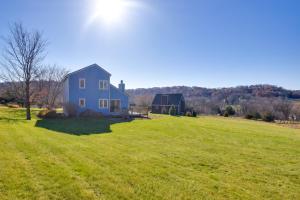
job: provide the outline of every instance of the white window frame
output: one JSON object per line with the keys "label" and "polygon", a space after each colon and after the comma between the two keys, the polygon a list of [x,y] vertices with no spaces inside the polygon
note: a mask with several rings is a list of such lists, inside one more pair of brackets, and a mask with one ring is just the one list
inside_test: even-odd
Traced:
{"label": "white window frame", "polygon": [[[79,107],[83,108],[86,107],[86,99],[84,98],[79,98]],[[81,105],[81,102],[83,99],[84,105]]]}
{"label": "white window frame", "polygon": [[[108,86],[109,84],[108,80],[99,80],[99,90],[108,90]],[[103,87],[105,84],[104,83],[106,83],[106,87],[107,88],[101,88],[100,85],[101,87],[101,82],[103,82],[103,83]]]}
{"label": "white window frame", "polygon": [[[99,99],[98,104],[99,109],[105,109],[109,108],[109,103],[108,99]],[[101,101],[106,101],[106,102],[106,107],[101,107]],[[105,106],[105,103],[103,103],[104,104]]]}
{"label": "white window frame", "polygon": [[[79,89],[85,89],[86,87],[86,80],[84,78],[80,78],[79,81]],[[81,81],[84,81],[84,87],[81,87],[81,83],[80,85]]]}

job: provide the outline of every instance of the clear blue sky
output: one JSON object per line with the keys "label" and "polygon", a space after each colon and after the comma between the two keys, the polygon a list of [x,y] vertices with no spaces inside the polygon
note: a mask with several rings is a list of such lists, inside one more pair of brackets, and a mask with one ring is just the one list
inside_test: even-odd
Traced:
{"label": "clear blue sky", "polygon": [[72,71],[96,62],[112,73],[112,82],[116,84],[123,78],[129,88],[181,85],[211,87],[222,87],[255,84],[274,84],[290,89],[300,89],[300,0],[160,0],[138,0],[128,9],[125,18],[112,26],[98,19],[89,24],[88,22],[95,7],[92,0],[2,0],[0,8],[0,35],[6,35],[9,22],[22,21],[27,28],[42,30],[49,43],[46,63],[54,63],[67,68]]}

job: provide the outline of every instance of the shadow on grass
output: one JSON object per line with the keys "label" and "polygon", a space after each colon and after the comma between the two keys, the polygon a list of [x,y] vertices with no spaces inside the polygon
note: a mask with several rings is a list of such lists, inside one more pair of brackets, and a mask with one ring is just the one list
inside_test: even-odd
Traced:
{"label": "shadow on grass", "polygon": [[97,134],[110,133],[111,131],[111,125],[113,124],[127,122],[131,121],[132,120],[112,119],[92,119],[74,118],[72,119],[68,118],[62,119],[43,119],[37,120],[37,121],[35,125],[37,127],[43,128],[54,131],[69,134],[81,136],[79,135],[86,135]]}

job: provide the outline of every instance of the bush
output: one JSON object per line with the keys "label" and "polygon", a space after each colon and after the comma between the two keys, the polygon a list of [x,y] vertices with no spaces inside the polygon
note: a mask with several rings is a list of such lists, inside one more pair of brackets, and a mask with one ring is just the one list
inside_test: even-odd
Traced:
{"label": "bush", "polygon": [[185,116],[192,117],[192,113],[189,111],[187,111],[185,115]]}
{"label": "bush", "polygon": [[40,118],[47,119],[55,118],[59,118],[63,116],[59,114],[55,111],[57,110],[42,110],[36,115]]}
{"label": "bush", "polygon": [[170,105],[169,111],[169,115],[175,116],[177,113],[176,114],[176,109],[174,105],[172,105],[171,107]]}
{"label": "bush", "polygon": [[99,112],[96,112],[90,109],[86,109],[86,110],[80,113],[79,116],[79,117],[86,118],[100,118],[104,116]]}
{"label": "bush", "polygon": [[195,111],[187,111],[185,114],[185,116],[192,117],[197,117],[197,112]]}
{"label": "bush", "polygon": [[226,110],[223,116],[225,117],[229,117],[229,115],[227,111]]}
{"label": "bush", "polygon": [[197,112],[196,111],[192,111],[192,117],[197,117]]}
{"label": "bush", "polygon": [[257,112],[253,114],[246,114],[245,117],[247,119],[253,119],[257,120],[262,118],[260,113]]}
{"label": "bush", "polygon": [[162,106],[161,110],[161,114],[168,114],[168,111],[167,106]]}
{"label": "bush", "polygon": [[264,114],[262,118],[264,120],[262,121],[269,122],[273,122],[275,120],[275,116],[271,113],[268,113]]}
{"label": "bush", "polygon": [[254,119],[261,119],[262,118],[260,113],[256,112],[254,115]]}
{"label": "bush", "polygon": [[233,107],[231,106],[227,106],[225,110],[224,116],[227,112],[228,116],[235,115],[236,112],[235,111]]}
{"label": "bush", "polygon": [[245,117],[247,119],[253,119],[255,117],[251,114],[246,114]]}
{"label": "bush", "polygon": [[70,103],[66,103],[65,105],[64,103],[64,110],[67,114],[68,117],[76,117],[78,114],[78,106],[74,104]]}

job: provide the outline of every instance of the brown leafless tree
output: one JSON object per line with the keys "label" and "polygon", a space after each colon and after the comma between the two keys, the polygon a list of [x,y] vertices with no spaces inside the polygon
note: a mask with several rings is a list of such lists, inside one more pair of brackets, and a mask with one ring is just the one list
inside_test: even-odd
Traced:
{"label": "brown leafless tree", "polygon": [[16,93],[24,98],[24,101],[26,109],[26,119],[29,120],[31,119],[30,108],[31,85],[32,81],[36,80],[41,74],[42,70],[41,63],[45,56],[45,48],[47,44],[46,40],[44,40],[41,32],[37,31],[33,31],[31,32],[25,29],[22,23],[15,23],[10,27],[10,31],[8,36],[4,40],[6,45],[4,49],[2,65],[2,72],[1,76],[4,81],[11,83]]}
{"label": "brown leafless tree", "polygon": [[289,118],[292,112],[293,106],[293,105],[290,101],[286,100],[278,100],[275,104],[274,108],[277,112],[281,113],[283,120],[289,120]]}
{"label": "brown leafless tree", "polygon": [[63,88],[63,81],[66,76],[68,72],[66,69],[54,65],[52,66],[46,66],[44,69],[42,76],[42,80],[40,80],[41,85],[40,102],[42,105],[46,105],[48,109],[52,109],[54,108],[57,101],[62,92]]}
{"label": "brown leafless tree", "polygon": [[152,104],[153,96],[149,95],[138,95],[140,96],[135,96],[133,100],[133,101],[137,106],[144,107],[148,107]]}

